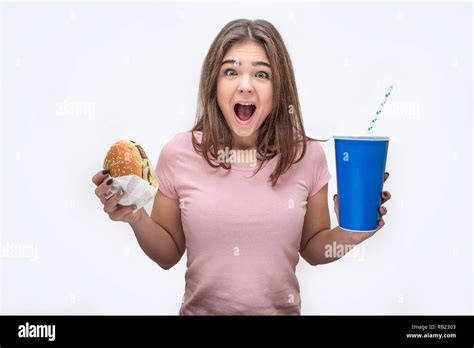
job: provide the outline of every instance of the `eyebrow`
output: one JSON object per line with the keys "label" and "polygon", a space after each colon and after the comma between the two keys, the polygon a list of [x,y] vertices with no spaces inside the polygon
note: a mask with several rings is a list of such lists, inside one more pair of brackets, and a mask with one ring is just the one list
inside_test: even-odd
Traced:
{"label": "eyebrow", "polygon": [[[261,65],[265,66],[269,68],[271,68],[271,66],[269,63],[262,61],[254,61],[253,63],[252,61],[252,66],[257,66]],[[226,64],[230,64],[241,65],[240,61],[232,59],[230,59],[222,62],[222,65]]]}

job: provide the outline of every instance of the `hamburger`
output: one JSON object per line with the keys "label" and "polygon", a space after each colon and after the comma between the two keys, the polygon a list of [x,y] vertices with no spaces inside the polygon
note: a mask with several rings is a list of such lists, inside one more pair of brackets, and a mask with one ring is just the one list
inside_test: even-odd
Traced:
{"label": "hamburger", "polygon": [[151,163],[141,145],[134,141],[128,140],[120,140],[113,144],[108,151],[104,161],[104,169],[108,169],[110,172],[110,176],[117,177],[131,175],[136,175],[149,183],[152,187],[158,187],[158,183]]}

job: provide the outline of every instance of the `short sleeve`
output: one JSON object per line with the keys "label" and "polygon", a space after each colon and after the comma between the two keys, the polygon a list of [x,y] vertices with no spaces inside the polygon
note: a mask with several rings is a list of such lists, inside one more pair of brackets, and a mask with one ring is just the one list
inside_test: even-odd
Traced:
{"label": "short sleeve", "polygon": [[175,183],[175,179],[176,173],[175,169],[176,165],[176,155],[172,140],[164,145],[160,153],[159,158],[155,167],[155,171],[158,182],[158,189],[166,196],[173,199],[178,199],[179,196],[176,190]]}
{"label": "short sleeve", "polygon": [[320,191],[322,187],[328,183],[331,178],[331,175],[329,171],[325,154],[323,149],[321,145],[318,141],[311,141],[307,142],[308,148],[312,155],[308,157],[312,159],[312,166],[313,170],[311,178],[309,194],[308,196],[310,197],[314,195]]}

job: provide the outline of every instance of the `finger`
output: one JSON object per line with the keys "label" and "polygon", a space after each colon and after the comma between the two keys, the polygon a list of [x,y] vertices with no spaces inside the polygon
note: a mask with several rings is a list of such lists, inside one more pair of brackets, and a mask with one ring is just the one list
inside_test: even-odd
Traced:
{"label": "finger", "polygon": [[103,198],[105,201],[105,194],[111,187],[112,182],[113,184],[113,178],[110,177],[108,180],[104,180],[95,190],[95,195],[101,199],[101,202]]}
{"label": "finger", "polygon": [[104,181],[104,179],[108,177],[109,171],[110,170],[106,169],[101,171],[100,171],[93,176],[92,178],[92,182],[96,185],[98,186],[99,185]]}
{"label": "finger", "polygon": [[382,205],[379,209],[380,216],[383,216],[387,214],[387,208],[383,206]]}
{"label": "finger", "polygon": [[335,200],[337,198],[337,194],[334,194],[333,196],[333,200]]}
{"label": "finger", "polygon": [[389,200],[391,199],[391,195],[390,192],[386,191],[385,190],[382,194],[382,200],[381,204],[383,204]]}
{"label": "finger", "polygon": [[378,224],[377,230],[381,229],[384,225],[385,223],[383,219],[384,218],[380,218]]}
{"label": "finger", "polygon": [[119,192],[115,193],[112,197],[107,200],[106,201],[104,205],[104,211],[108,214],[109,214],[116,210],[120,200],[122,199],[124,195],[124,191],[121,189]]}
{"label": "finger", "polygon": [[384,175],[384,182],[387,180],[390,174],[389,172],[385,172]]}
{"label": "finger", "polygon": [[125,221],[127,217],[129,217],[130,212],[131,213],[133,214],[133,212],[136,208],[136,206],[133,205],[129,206],[122,206],[118,208],[108,216],[114,221]]}

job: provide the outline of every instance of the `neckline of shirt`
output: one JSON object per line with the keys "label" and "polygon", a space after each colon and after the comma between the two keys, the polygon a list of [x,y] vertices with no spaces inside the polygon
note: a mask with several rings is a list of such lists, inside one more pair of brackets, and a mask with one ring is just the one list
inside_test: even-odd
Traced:
{"label": "neckline of shirt", "polygon": [[[231,165],[231,170],[237,171],[241,171],[245,172],[254,171],[257,169],[258,169],[259,165],[257,165],[253,167],[236,167]],[[264,163],[261,168],[262,170],[275,161],[275,159],[280,155],[277,155],[272,158]]]}
{"label": "neckline of shirt", "polygon": [[[259,165],[257,165],[253,167],[236,167],[231,165],[230,170],[235,171],[248,172],[255,171],[257,168],[258,170]],[[263,164],[262,169],[266,168],[269,164],[275,160],[275,158],[279,156],[280,155],[276,155],[265,163]],[[200,141],[201,140],[202,132],[200,131],[195,131],[195,132],[198,136],[198,140]],[[192,133],[194,132],[189,131],[189,132],[192,137]]]}

